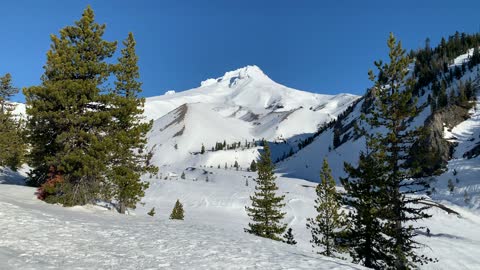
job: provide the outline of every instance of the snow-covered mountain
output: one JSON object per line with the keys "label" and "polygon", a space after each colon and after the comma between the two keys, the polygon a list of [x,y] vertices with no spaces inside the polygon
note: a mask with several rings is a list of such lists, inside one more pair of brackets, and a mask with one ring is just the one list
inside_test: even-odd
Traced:
{"label": "snow-covered mountain", "polygon": [[[289,88],[273,82],[256,65],[225,73],[221,78],[205,80],[198,88],[177,93],[170,91],[165,95],[146,99],[145,117],[155,121],[148,137],[148,148],[153,151],[153,162],[159,166],[159,174],[142,176],[150,185],[141,204],[130,212],[138,217],[120,217],[91,206],[64,209],[35,200],[32,189],[21,187],[0,187],[0,217],[0,227],[12,228],[0,240],[0,259],[5,259],[0,268],[58,267],[65,265],[71,268],[89,268],[125,266],[125,268],[220,269],[251,268],[284,269],[289,267],[293,269],[355,269],[355,265],[313,254],[310,241],[311,236],[305,225],[307,219],[314,216],[315,185],[323,157],[327,158],[332,168],[335,180],[344,175],[343,162],[356,164],[359,154],[365,148],[365,139],[352,131],[371,101],[368,96],[360,97],[344,94],[334,96],[314,94]],[[432,185],[436,191],[429,197],[458,214],[450,214],[439,208],[428,209],[433,218],[421,221],[419,225],[431,228],[430,237],[420,231],[416,240],[427,245],[418,249],[421,254],[437,258],[440,262],[421,266],[421,269],[478,269],[480,265],[480,185],[478,181],[480,158],[480,90],[474,107],[460,115],[454,110],[441,111],[433,115],[427,102],[432,90],[428,85],[419,96],[418,104],[422,111],[413,121],[412,126],[427,125],[440,139],[454,143],[446,145],[454,149],[443,173],[435,177]],[[277,169],[278,194],[285,195],[285,223],[291,228],[298,243],[295,247],[251,236],[243,232],[249,221],[245,208],[253,191],[256,173],[247,171],[246,167],[258,156],[261,147],[252,143],[263,138],[269,140]],[[456,92],[460,84],[470,80],[476,89],[480,89],[480,76],[477,66],[455,79],[447,91]],[[183,203],[186,212],[184,224],[169,221],[168,216],[177,198]],[[5,169],[0,175],[0,183],[21,183],[21,176]],[[69,257],[62,261],[50,254],[61,254],[65,239],[71,243]],[[224,141],[228,144],[241,143],[234,149],[211,151],[216,144]],[[468,62],[470,52],[455,59],[450,68]],[[154,206],[157,213],[153,219],[145,215]],[[29,233],[39,226],[48,228],[36,234]],[[19,223],[23,242],[19,240],[19,234],[14,229]],[[240,169],[231,168],[235,161],[240,165]],[[127,247],[124,239],[130,239],[131,248]],[[24,107],[19,105],[16,110],[23,113]],[[452,191],[448,184],[449,180],[455,185]],[[183,253],[188,253],[188,259],[182,260]],[[39,262],[29,258],[45,258]],[[27,259],[8,259],[21,256]],[[206,153],[200,153],[202,144]],[[90,243],[86,249],[81,243]],[[36,256],[38,250],[42,250],[41,256]],[[333,143],[336,135],[339,142]],[[339,121],[325,125],[335,119]]]}
{"label": "snow-covered mountain", "polygon": [[[149,147],[153,150],[155,163],[159,165],[179,163],[193,165],[217,165],[217,161],[224,158],[217,153],[207,153],[201,157],[197,157],[193,154],[200,152],[202,143],[208,152],[218,142],[234,143],[264,139],[271,141],[283,141],[294,136],[309,133],[314,133],[321,125],[334,119],[359,97],[351,94],[327,95],[315,94],[286,87],[273,81],[256,66],[248,66],[237,70],[225,73],[225,75],[216,79],[209,79],[202,82],[200,87],[178,93],[170,92],[162,96],[147,98],[145,106],[145,116],[149,119],[155,120],[153,128],[149,135]],[[235,158],[243,166],[251,162],[257,152],[249,150]],[[229,155],[234,155],[240,151],[232,151]],[[222,161],[230,163],[234,159]],[[161,154],[168,152],[168,155]]]}
{"label": "snow-covered mountain", "polygon": [[[458,78],[454,78],[452,84],[446,88],[446,92],[458,94],[459,88],[467,82],[471,82],[473,88],[477,95],[472,108],[468,110],[459,106],[450,106],[433,114],[428,100],[432,93],[432,85],[426,86],[419,96],[417,105],[421,110],[420,114],[411,123],[412,127],[426,126],[433,138],[431,143],[446,162],[446,167],[440,175],[431,177],[434,192],[431,196],[440,200],[446,200],[480,211],[480,183],[478,179],[480,163],[480,141],[479,137],[480,99],[480,64],[470,69],[468,69]],[[311,143],[294,154],[277,164],[278,171],[286,176],[314,181],[318,181],[318,170],[321,166],[323,158],[327,159],[331,167],[335,180],[346,176],[344,169],[344,162],[357,164],[360,152],[365,150],[365,138],[354,133],[354,124],[361,125],[372,133],[379,130],[372,130],[363,122],[358,119],[368,106],[368,94],[357,101],[347,114],[343,115],[335,125],[325,129],[313,139]],[[453,69],[468,62],[473,50],[469,50],[465,54],[459,55],[448,68]],[[456,186],[453,192],[448,188],[449,180]],[[334,145],[334,134],[337,133],[339,145]]]}

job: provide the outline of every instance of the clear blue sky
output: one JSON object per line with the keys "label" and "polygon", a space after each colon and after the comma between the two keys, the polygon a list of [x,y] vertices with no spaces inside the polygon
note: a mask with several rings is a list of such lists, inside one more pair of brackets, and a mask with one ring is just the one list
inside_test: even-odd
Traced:
{"label": "clear blue sky", "polygon": [[[368,69],[373,67],[373,61],[386,56],[385,42],[389,32],[394,32],[408,49],[421,47],[428,36],[435,45],[442,36],[453,34],[456,30],[471,33],[478,31],[480,26],[480,1],[445,0],[435,1],[357,1],[255,0],[216,0],[126,1],[122,0],[84,1],[34,1],[10,0],[2,1],[0,21],[0,74],[11,72],[16,86],[22,87],[39,84],[50,43],[50,34],[57,34],[61,28],[79,19],[84,8],[89,4],[93,7],[98,22],[107,24],[105,39],[111,40],[123,40],[129,31],[133,32],[137,40],[144,96],[160,95],[170,88],[179,91],[196,87],[206,78],[223,76],[224,72],[255,63],[274,80],[291,87],[314,92],[330,94],[345,92],[361,94],[370,86],[367,76]],[[15,100],[24,100],[20,94]]]}

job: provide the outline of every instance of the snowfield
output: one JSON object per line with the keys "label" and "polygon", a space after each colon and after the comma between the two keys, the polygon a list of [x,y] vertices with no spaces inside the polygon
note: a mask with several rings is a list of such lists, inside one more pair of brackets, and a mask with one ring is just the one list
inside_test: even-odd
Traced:
{"label": "snowfield", "polygon": [[145,216],[123,216],[94,207],[80,207],[66,208],[41,202],[35,198],[33,188],[3,184],[0,188],[0,227],[2,231],[0,239],[0,269],[6,270],[13,269],[364,269],[343,261],[332,259],[311,253],[299,251],[295,247],[242,233],[233,234],[227,230],[197,223],[191,220],[181,221],[173,221],[162,218]]}
{"label": "snowfield", "polygon": [[[313,139],[312,143],[299,150],[297,144],[312,135],[318,127],[336,118],[357,100],[357,96],[342,94],[334,96],[314,94],[292,89],[274,82],[255,65],[228,72],[221,78],[204,80],[199,88],[181,92],[170,91],[164,96],[148,98],[145,105],[145,118],[155,121],[148,135],[148,147],[153,153],[152,162],[159,167],[159,174],[142,177],[151,184],[142,202],[127,215],[120,215],[111,210],[97,206],[65,208],[55,205],[50,205],[36,199],[34,189],[22,186],[27,167],[20,174],[7,170],[0,171],[0,269],[365,269],[349,262],[319,256],[310,244],[311,235],[306,226],[307,218],[314,217],[315,188],[323,158],[327,158],[336,180],[345,175],[343,162],[357,164],[359,153],[365,146],[365,139],[351,137],[338,147],[333,147],[333,128],[328,128]],[[480,145],[480,95],[476,107],[470,111],[471,117],[452,129],[444,131],[445,138],[458,144],[445,172],[435,178],[431,199],[459,214],[450,214],[436,207],[429,210],[433,217],[415,224],[430,228],[430,236],[422,230],[416,240],[423,245],[418,253],[439,259],[438,263],[423,265],[419,269],[446,270],[457,269],[480,270],[480,190],[479,173],[480,155],[469,159],[463,155]],[[256,173],[245,170],[252,160],[258,157],[261,147],[257,146],[244,147],[245,142],[257,141],[264,138],[270,142],[273,161],[292,150],[293,155],[277,163],[278,194],[285,195],[285,223],[292,229],[297,245],[293,246],[253,236],[243,232],[249,221],[245,209],[254,190]],[[172,221],[168,219],[177,198],[184,204],[185,221]],[[359,117],[364,100],[360,100],[342,122],[346,126]],[[237,149],[210,151],[217,141],[229,144],[241,142],[242,146]],[[414,125],[423,125],[431,110],[427,105],[414,121]],[[480,84],[477,72],[468,72],[460,80],[472,79],[476,84]],[[24,117],[25,106],[19,103],[14,113]],[[454,61],[457,65],[468,60],[468,52]],[[427,102],[428,90],[419,100],[420,104]],[[449,178],[455,184],[452,192],[447,185]],[[146,214],[154,207],[156,214],[153,218]],[[207,148],[205,154],[199,154],[202,144]],[[240,166],[239,171],[232,167],[236,161]],[[350,126],[345,134],[353,131]]]}
{"label": "snowfield", "polygon": [[[249,196],[253,190],[253,173],[228,169],[190,168],[186,171],[186,179],[180,179],[181,169],[163,166],[161,179],[148,179],[151,185],[141,205],[129,215],[120,215],[110,210],[96,206],[65,208],[55,205],[50,205],[36,199],[33,188],[14,185],[0,185],[0,226],[2,233],[0,240],[0,269],[363,269],[346,261],[327,258],[316,254],[309,242],[311,236],[305,226],[306,218],[314,216],[313,202],[315,198],[314,183],[298,179],[278,177],[279,193],[286,195],[286,216],[284,221],[291,227],[298,244],[293,246],[253,236],[243,232],[249,221],[243,207],[249,203]],[[431,208],[432,218],[417,225],[430,227],[431,233],[429,238],[423,230],[419,232],[418,242],[427,245],[419,250],[422,254],[439,259],[438,263],[425,265],[420,269],[464,269],[471,270],[480,269],[480,217],[477,212],[443,201],[444,205],[461,214],[449,214],[438,208]],[[170,221],[168,217],[176,199],[180,199],[185,209],[185,221]],[[156,214],[153,218],[145,214],[154,206]]]}

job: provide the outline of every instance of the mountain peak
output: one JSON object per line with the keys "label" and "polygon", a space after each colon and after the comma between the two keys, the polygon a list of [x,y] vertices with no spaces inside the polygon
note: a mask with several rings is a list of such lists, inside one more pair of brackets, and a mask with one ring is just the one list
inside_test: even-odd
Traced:
{"label": "mountain peak", "polygon": [[226,84],[231,88],[238,84],[238,82],[248,79],[262,80],[267,81],[271,81],[271,79],[266,75],[264,73],[258,66],[254,65],[249,65],[232,71],[226,72],[223,76],[216,79],[208,79],[201,82],[201,86],[208,86],[212,85],[216,83],[221,83]]}

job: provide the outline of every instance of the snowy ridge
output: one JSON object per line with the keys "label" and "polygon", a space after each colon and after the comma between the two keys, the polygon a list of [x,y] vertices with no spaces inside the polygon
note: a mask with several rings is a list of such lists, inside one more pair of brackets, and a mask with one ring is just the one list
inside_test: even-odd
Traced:
{"label": "snowy ridge", "polygon": [[[248,66],[234,71],[226,72],[225,75],[216,79],[209,79],[202,82],[200,87],[193,89],[161,96],[147,98],[145,106],[145,114],[148,119],[157,119],[185,103],[208,103],[221,104],[235,107],[241,106],[249,109],[255,113],[265,113],[273,110],[280,111],[285,111],[299,108],[300,107],[308,108],[312,107],[314,108],[331,103],[340,105],[352,101],[358,97],[354,95],[344,94],[340,94],[335,96],[315,94],[286,87],[271,80],[261,69],[256,66]],[[326,114],[331,112],[325,109]]]}
{"label": "snowy ridge", "polygon": [[[234,151],[210,152],[215,143],[225,141],[229,144],[236,142],[241,142],[265,139],[271,141],[285,140],[298,135],[316,132],[319,126],[334,119],[359,97],[350,94],[328,95],[315,94],[289,88],[274,82],[256,66],[248,66],[237,70],[226,72],[221,78],[204,80],[199,88],[156,97],[148,98],[145,105],[145,116],[149,119],[156,119],[152,130],[149,134],[149,147],[154,153],[153,162],[158,165],[181,164],[186,167],[199,165],[216,166],[237,161],[241,167],[247,167],[258,155],[258,151],[254,149],[238,149]],[[197,155],[203,143],[207,151],[204,155]],[[169,156],[163,156],[167,151]],[[181,116],[177,113],[182,110]]]}

